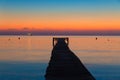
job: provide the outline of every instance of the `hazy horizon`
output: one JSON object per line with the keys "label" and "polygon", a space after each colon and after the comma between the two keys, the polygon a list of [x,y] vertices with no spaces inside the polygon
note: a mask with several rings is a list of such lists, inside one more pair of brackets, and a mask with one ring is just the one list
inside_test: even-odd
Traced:
{"label": "hazy horizon", "polygon": [[22,30],[13,29],[9,29],[7,30],[0,30],[0,35],[29,35],[27,34],[36,35],[51,35],[49,36],[56,35],[62,35],[60,36],[65,35],[98,35],[98,36],[102,35],[100,36],[104,35],[102,36],[106,35],[110,36],[111,35],[117,35],[115,36],[120,35],[120,30],[41,30],[37,29],[39,30],[35,29],[37,30],[32,30],[26,29],[28,30],[24,30],[20,29]]}

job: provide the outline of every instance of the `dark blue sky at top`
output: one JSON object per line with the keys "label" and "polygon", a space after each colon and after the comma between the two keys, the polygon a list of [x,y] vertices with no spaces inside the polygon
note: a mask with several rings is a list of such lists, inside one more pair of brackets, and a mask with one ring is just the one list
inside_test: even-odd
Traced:
{"label": "dark blue sky at top", "polygon": [[54,8],[65,9],[63,8],[69,9],[73,9],[80,10],[78,9],[85,10],[90,10],[88,9],[92,10],[103,9],[105,8],[114,10],[112,9],[119,9],[120,7],[119,0],[0,0],[0,6],[1,4],[0,8],[9,9],[19,10],[24,9],[22,10],[26,9],[30,9],[32,10],[36,9],[37,10],[41,9],[45,10],[43,9],[49,10],[50,8]]}

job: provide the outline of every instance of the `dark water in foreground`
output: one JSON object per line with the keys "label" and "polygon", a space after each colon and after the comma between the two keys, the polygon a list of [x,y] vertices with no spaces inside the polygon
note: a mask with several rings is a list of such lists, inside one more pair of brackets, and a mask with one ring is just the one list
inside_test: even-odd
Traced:
{"label": "dark water in foreground", "polygon": [[[25,62],[27,63],[23,62],[0,62],[0,80],[45,80],[44,77],[45,72],[47,65],[47,63],[29,63]],[[99,65],[95,64],[85,64],[85,65],[94,76],[96,79],[97,80],[120,80],[120,65],[107,65],[103,64],[105,65],[101,64],[102,65],[98,64]]]}
{"label": "dark water in foreground", "polygon": [[47,64],[43,63],[26,63],[22,62],[24,63],[20,62],[0,62],[0,80],[44,80],[45,69],[46,69]]}

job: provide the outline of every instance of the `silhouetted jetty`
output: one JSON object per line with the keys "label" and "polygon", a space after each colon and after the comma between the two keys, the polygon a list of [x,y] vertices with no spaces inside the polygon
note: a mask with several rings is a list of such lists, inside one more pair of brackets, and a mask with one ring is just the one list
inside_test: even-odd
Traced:
{"label": "silhouetted jetty", "polygon": [[95,79],[91,74],[85,67],[76,55],[69,49],[68,44],[69,46],[69,42],[68,38],[53,38],[53,48],[51,58],[49,62],[49,64],[47,68],[45,76],[46,80],[95,80]]}

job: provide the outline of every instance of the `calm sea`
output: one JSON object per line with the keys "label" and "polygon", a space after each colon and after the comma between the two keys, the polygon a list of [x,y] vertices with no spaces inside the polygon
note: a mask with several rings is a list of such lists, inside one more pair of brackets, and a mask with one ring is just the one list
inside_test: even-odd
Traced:
{"label": "calm sea", "polygon": [[[51,55],[51,51],[53,47],[52,44],[52,40],[53,36],[0,36],[0,80],[44,80],[44,77],[46,69],[47,66]],[[97,80],[120,80],[120,37],[118,36],[68,36],[69,38],[69,46],[72,51],[77,55],[87,68]]]}

